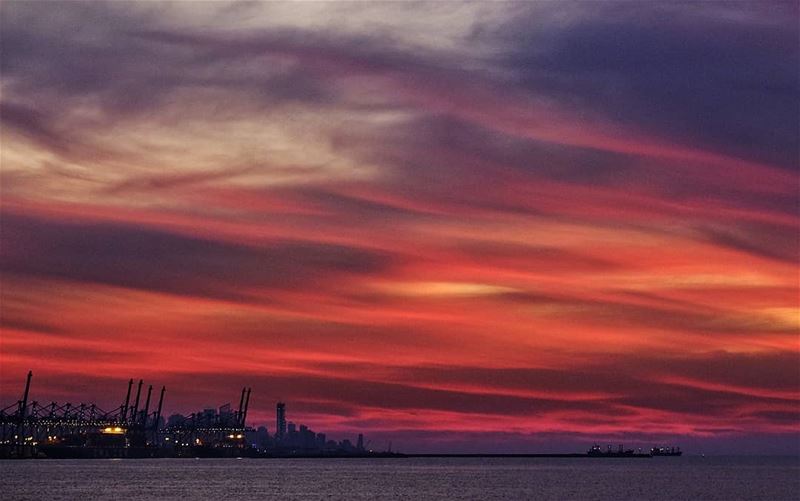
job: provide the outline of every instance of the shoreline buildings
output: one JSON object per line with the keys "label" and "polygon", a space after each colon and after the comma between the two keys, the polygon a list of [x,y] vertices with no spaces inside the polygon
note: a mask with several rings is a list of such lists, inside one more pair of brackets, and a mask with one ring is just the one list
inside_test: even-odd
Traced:
{"label": "shoreline buildings", "polygon": [[373,454],[364,449],[362,434],[355,447],[348,439],[338,442],[328,439],[324,433],[316,433],[303,424],[297,425],[286,420],[286,403],[278,402],[276,406],[276,434],[270,437],[266,427],[253,428],[246,425],[251,389],[242,388],[239,406],[235,411],[229,403],[217,408],[206,408],[187,415],[173,414],[165,420],[161,413],[166,389],[161,389],[154,411],[151,406],[153,385],[143,392],[144,381],[140,380],[133,393],[134,379],[129,380],[124,402],[118,407],[107,412],[94,404],[51,403],[43,404],[29,398],[32,375],[29,371],[22,399],[0,410],[0,458],[53,458],[218,457],[347,456]]}
{"label": "shoreline buildings", "polygon": [[276,430],[274,435],[270,435],[266,427],[262,426],[255,430],[251,429],[246,432],[247,445],[254,450],[266,454],[293,455],[330,455],[363,454],[368,453],[364,445],[363,434],[359,434],[357,444],[353,445],[351,441],[346,439],[340,441],[328,440],[326,433],[317,433],[305,425],[287,421],[286,406],[285,402],[277,402],[276,407]]}

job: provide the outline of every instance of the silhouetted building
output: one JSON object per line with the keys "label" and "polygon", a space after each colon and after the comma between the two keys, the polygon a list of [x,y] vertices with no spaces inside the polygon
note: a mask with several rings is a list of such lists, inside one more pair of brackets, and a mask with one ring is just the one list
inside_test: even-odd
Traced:
{"label": "silhouetted building", "polygon": [[276,408],[276,440],[280,442],[284,440],[287,430],[285,403],[281,402],[278,402]]}
{"label": "silhouetted building", "polygon": [[178,425],[184,421],[185,419],[183,415],[179,414],[171,414],[167,420],[166,425],[168,427],[173,427]]}
{"label": "silhouetted building", "polygon": [[267,429],[265,426],[261,426],[256,429],[248,429],[245,433],[247,443],[253,448],[263,450],[268,448],[271,444],[270,437]]}

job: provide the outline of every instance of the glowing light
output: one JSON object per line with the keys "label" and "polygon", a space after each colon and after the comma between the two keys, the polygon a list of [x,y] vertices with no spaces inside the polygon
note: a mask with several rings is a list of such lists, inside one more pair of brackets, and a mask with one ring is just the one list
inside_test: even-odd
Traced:
{"label": "glowing light", "polygon": [[513,288],[480,283],[454,282],[404,282],[398,283],[388,284],[380,288],[389,293],[403,296],[436,297],[455,297],[486,296],[514,292]]}

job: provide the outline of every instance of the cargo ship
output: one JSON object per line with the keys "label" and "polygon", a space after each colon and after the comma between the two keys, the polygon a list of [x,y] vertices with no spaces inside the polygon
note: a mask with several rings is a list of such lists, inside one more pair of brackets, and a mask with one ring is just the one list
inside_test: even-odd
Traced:
{"label": "cargo ship", "polygon": [[679,447],[660,447],[656,446],[651,448],[650,455],[653,456],[681,456],[682,452]]}
{"label": "cargo ship", "polygon": [[663,447],[655,446],[650,449],[649,453],[643,452],[641,448],[637,451],[633,449],[624,449],[621,443],[617,449],[612,449],[612,445],[608,445],[606,449],[602,449],[599,445],[595,444],[587,451],[587,455],[591,457],[607,457],[611,458],[630,457],[643,457],[666,456],[681,456],[682,452],[679,447]]}
{"label": "cargo ship", "polygon": [[648,457],[651,455],[642,452],[641,449],[637,452],[633,449],[624,449],[622,444],[619,445],[617,450],[613,450],[610,444],[604,451],[600,446],[595,443],[587,452],[587,456],[591,457],[608,458],[615,458]]}

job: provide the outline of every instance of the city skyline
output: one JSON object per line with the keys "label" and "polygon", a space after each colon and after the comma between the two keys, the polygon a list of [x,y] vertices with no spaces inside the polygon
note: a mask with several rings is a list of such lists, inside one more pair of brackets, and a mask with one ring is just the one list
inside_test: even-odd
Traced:
{"label": "city skyline", "polygon": [[571,450],[607,438],[615,443],[672,443],[697,452],[796,453],[800,450],[798,136],[798,2],[709,2],[667,5],[624,2],[334,2],[11,2],[0,3],[2,93],[0,99],[0,402],[16,402],[27,370],[37,373],[37,393],[48,400],[76,401],[88,394],[109,407],[132,373],[180,390],[165,401],[165,412],[224,404],[230,388],[253,387],[249,422],[275,424],[275,402],[290,402],[296,419],[336,437],[361,431],[379,444],[392,440],[405,451],[508,452]]}
{"label": "city skyline", "polygon": [[229,402],[218,406],[206,407],[194,412],[162,414],[166,387],[162,386],[156,402],[152,400],[154,385],[129,379],[124,399],[119,406],[105,406],[83,399],[78,403],[41,400],[31,393],[33,371],[29,371],[25,379],[24,389],[18,401],[8,405],[0,404],[0,459],[89,458],[175,458],[198,457],[214,458],[247,457],[392,457],[390,444],[387,451],[375,451],[366,447],[363,433],[358,433],[355,445],[349,438],[336,441],[323,432],[316,433],[303,423],[287,422],[285,402],[276,402],[276,427],[272,435],[264,425],[248,424],[248,413],[252,388],[242,387],[238,407]]}
{"label": "city skyline", "polygon": [[[30,392],[34,371],[28,371],[25,387],[18,401],[6,406],[0,401],[1,445],[7,457],[56,458],[234,457],[240,455],[248,457],[410,457],[418,453],[428,457],[431,451],[412,451],[411,456],[392,449],[392,439],[388,440],[383,451],[369,447],[372,442],[359,432],[355,444],[348,438],[337,441],[324,432],[315,432],[306,424],[287,420],[287,403],[279,401],[275,403],[274,432],[270,433],[266,423],[252,423],[247,420],[252,389],[243,386],[238,406],[230,402],[217,406],[206,406],[194,412],[162,413],[166,387],[162,386],[154,408],[150,406],[154,386],[139,378],[138,385],[133,378],[129,379],[124,400],[118,407],[99,405],[93,398],[81,399],[79,403],[42,400]],[[535,453],[525,449],[509,455],[521,454],[528,457],[627,457],[682,456],[681,447],[656,445],[646,454],[641,446],[638,452],[619,444],[615,451],[610,443],[605,450],[595,443],[586,454],[561,450],[540,450]],[[499,453],[484,449],[466,455],[495,456],[508,456],[509,452]],[[459,451],[436,451],[435,456],[460,456]],[[554,445],[563,448],[566,444],[562,442]]]}

